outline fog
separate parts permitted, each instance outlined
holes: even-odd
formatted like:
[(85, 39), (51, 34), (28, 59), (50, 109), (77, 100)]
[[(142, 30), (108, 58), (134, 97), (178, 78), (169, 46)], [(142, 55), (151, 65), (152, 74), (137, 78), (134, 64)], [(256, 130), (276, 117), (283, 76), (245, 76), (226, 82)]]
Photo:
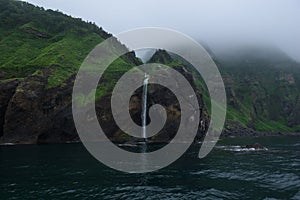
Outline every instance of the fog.
[(279, 47), (289, 55), (300, 62), (300, 1), (296, 0), (271, 0), (267, 1), (257, 0), (209, 0), (205, 1), (201, 0), (132, 0), (73, 0), (29, 0), (28, 2), (47, 8), (58, 10), (75, 17), (79, 17), (85, 20), (94, 22), (105, 30), (114, 34), (135, 28), (148, 26), (171, 28), (184, 33), (199, 41), (203, 41), (209, 45), (214, 51), (223, 50), (230, 46), (237, 46), (243, 44), (271, 44)]

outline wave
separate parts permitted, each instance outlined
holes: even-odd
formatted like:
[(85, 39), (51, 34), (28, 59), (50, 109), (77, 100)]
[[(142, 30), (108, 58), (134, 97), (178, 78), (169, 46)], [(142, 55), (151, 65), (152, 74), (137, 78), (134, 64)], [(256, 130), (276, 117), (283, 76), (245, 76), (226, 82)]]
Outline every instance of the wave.
[(228, 151), (240, 152), (247, 151), (245, 152), (250, 151), (268, 151), (268, 148), (248, 148), (241, 146), (216, 146), (216, 148), (221, 149)]
[(126, 144), (117, 144), (117, 146), (122, 147), (136, 147), (139, 145), (135, 144), (130, 144), (124, 143)]
[(17, 144), (14, 143), (1, 143), (0, 146), (13, 146)]

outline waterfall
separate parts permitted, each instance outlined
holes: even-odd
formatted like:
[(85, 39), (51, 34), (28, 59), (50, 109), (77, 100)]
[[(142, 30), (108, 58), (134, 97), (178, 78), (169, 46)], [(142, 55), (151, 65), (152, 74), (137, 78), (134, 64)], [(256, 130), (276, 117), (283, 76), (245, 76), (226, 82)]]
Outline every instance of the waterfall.
[(147, 96), (148, 84), (149, 76), (145, 73), (143, 85), (142, 103), (142, 116), (141, 114), (142, 122), (142, 136), (145, 140), (145, 142), (147, 137), (146, 130), (147, 114)]

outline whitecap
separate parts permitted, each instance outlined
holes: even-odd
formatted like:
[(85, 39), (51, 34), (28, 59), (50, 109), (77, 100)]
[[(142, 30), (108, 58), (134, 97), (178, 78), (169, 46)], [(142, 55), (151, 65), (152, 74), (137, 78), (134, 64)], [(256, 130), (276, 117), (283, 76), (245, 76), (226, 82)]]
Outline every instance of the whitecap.
[(0, 146), (13, 146), (17, 144), (14, 143), (4, 143), (0, 144)]
[(216, 146), (216, 148), (222, 149), (228, 151), (240, 152), (247, 151), (245, 152), (250, 151), (268, 151), (268, 148), (265, 148), (265, 147), (261, 149), (260, 147), (260, 149), (252, 148), (248, 148), (240, 146)]
[(122, 147), (136, 147), (139, 145), (133, 144), (117, 144), (117, 146)]

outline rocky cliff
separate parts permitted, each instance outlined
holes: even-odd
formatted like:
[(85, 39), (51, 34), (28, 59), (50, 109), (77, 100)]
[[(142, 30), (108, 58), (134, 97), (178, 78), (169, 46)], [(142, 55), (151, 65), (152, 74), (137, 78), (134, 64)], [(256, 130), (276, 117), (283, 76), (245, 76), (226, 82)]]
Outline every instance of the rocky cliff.
[[(57, 142), (78, 141), (78, 136), (75, 129), (72, 117), (71, 106), (71, 97), (73, 84), (76, 73), (83, 60), (87, 55), (98, 43), (111, 36), (100, 28), (93, 24), (67, 16), (59, 12), (36, 7), (25, 2), (8, 0), (0, 0), (0, 91), (0, 135), (2, 143), (42, 143)], [(110, 67), (116, 74), (120, 74), (141, 62), (135, 56), (133, 51), (115, 61)], [(103, 105), (104, 97), (108, 94), (111, 89), (114, 79), (106, 76), (102, 81), (108, 84), (102, 84), (97, 91), (99, 105)]]
[[(0, 143), (62, 143), (79, 141), (72, 117), (71, 102), (71, 97), (74, 80), (77, 72), (83, 60), (95, 46), (112, 35), (94, 24), (70, 17), (59, 12), (36, 7), (25, 2), (8, 0), (0, 0), (0, 129)], [(246, 135), (258, 132), (300, 132), (300, 75), (299, 64), (278, 50), (261, 48), (246, 48), (232, 54), (216, 55), (209, 51), (219, 67), (224, 80), (228, 99), (228, 111), (226, 124), (225, 135)], [(142, 64), (133, 51), (114, 61), (100, 81), (96, 91), (96, 107), (98, 120), (109, 138), (115, 142), (134, 142), (138, 140), (122, 132), (115, 123), (112, 115), (110, 106), (112, 90), (119, 77), (133, 67)], [(193, 70), (189, 64), (163, 50), (158, 50), (149, 61), (169, 65), (182, 74), (194, 88), (198, 99), (202, 122), (199, 126), (198, 141), (202, 138), (207, 128), (209, 121), (210, 102), (205, 85), (198, 74)], [(166, 142), (172, 139), (180, 123), (180, 107), (177, 100), (171, 91), (161, 86), (149, 84), (149, 91), (147, 108), (156, 103), (162, 104), (166, 109), (168, 118), (166, 125), (160, 133), (149, 140), (151, 142)], [(132, 118), (137, 124), (141, 124), (141, 103), (142, 89), (140, 88), (133, 95), (130, 102), (130, 113)], [(89, 97), (81, 97), (82, 104), (88, 102)]]
[(230, 126), (234, 122), (238, 122), (242, 127), (246, 127), (256, 131), (283, 132), (300, 132), (299, 109), (300, 79), (300, 64), (295, 61), (280, 50), (272, 46), (253, 46), (251, 47), (244, 47), (237, 50), (233, 50), (229, 53), (217, 56), (226, 86), (229, 107), (228, 114), (228, 127), (234, 130), (234, 125)]
[[(206, 46), (207, 49), (217, 65), (221, 73), (224, 82), (227, 95), (227, 103), (228, 105), (226, 123), (223, 135), (246, 135), (269, 134), (282, 134), (290, 132), (300, 132), (299, 111), (300, 77), (300, 64), (288, 56), (278, 48), (270, 45), (257, 45), (249, 46), (241, 45), (240, 47), (221, 52), (215, 53)], [(173, 60), (178, 60), (184, 63), (193, 74), (199, 87), (202, 88), (206, 105), (209, 108), (209, 95), (199, 74), (195, 73), (190, 65), (175, 55), (172, 55)]]
[[(33, 6), (27, 3), (8, 0), (0, 0), (1, 19), (0, 34), (1, 38), (0, 45), (0, 91), (0, 143), (22, 143), (22, 144), (75, 142), (79, 140), (73, 121), (71, 101), (73, 85), (77, 70), (83, 60), (98, 43), (111, 36), (100, 28), (91, 23), (84, 22), (79, 19), (75, 19), (58, 12)], [(114, 61), (105, 73), (99, 83), (96, 93), (96, 107), (98, 120), (108, 137), (115, 142), (134, 142), (138, 139), (129, 136), (121, 131), (114, 121), (110, 106), (112, 89), (120, 76), (134, 66), (142, 64), (140, 60), (136, 57), (134, 52), (130, 52)], [(160, 133), (149, 140), (151, 142), (167, 142), (175, 135), (180, 121), (180, 107), (174, 95), (166, 88), (155, 85), (149, 85), (149, 94), (148, 109), (152, 104), (159, 103), (166, 107), (168, 118), (166, 125)], [(130, 103), (130, 113), (133, 119), (137, 124), (141, 124), (141, 100), (142, 92), (140, 87), (132, 97)], [(165, 64), (172, 58), (165, 52), (159, 52), (153, 56), (152, 61)], [(185, 76), (191, 85), (195, 85), (192, 75), (185, 70), (183, 65), (173, 67)], [(202, 101), (201, 92), (197, 92), (203, 119), (208, 117)], [(208, 124), (202, 123), (198, 138), (201, 138)], [(88, 102), (88, 96), (81, 97), (82, 104)], [(166, 60), (164, 56), (169, 56)]]

